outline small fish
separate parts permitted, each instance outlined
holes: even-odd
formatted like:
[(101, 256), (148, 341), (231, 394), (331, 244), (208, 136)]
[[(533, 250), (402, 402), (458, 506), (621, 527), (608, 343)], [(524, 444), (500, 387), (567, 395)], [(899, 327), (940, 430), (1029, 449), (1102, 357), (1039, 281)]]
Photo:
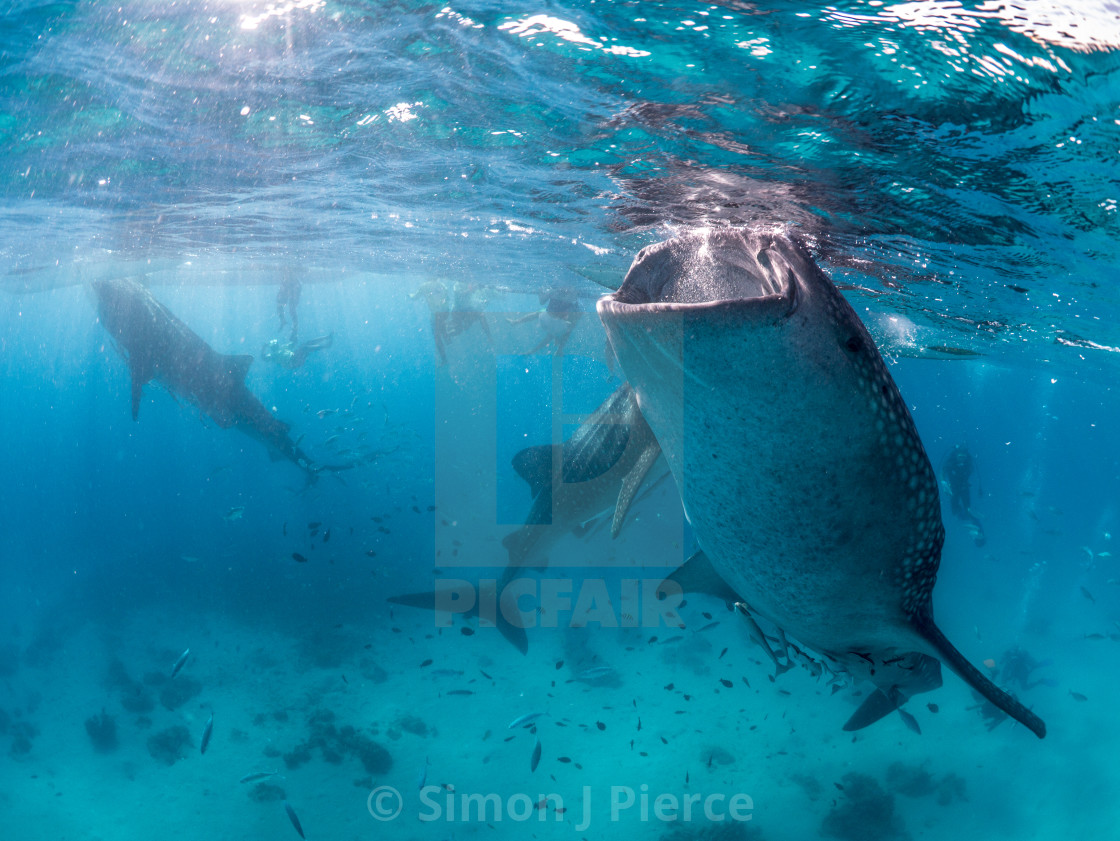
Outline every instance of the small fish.
[(474, 694), (473, 690), (463, 689), (454, 689), (449, 691), (445, 694), (456, 696), (469, 696)]
[(1069, 695), (1076, 701), (1080, 702), (1084, 702), (1088, 700), (1087, 697), (1083, 694), (1070, 690)]
[(899, 707), (898, 712), (904, 724), (911, 730), (921, 736), (921, 730), (917, 721), (914, 716)]
[(539, 764), (540, 758), (541, 760), (542, 746), (538, 737), (535, 742), (535, 743), (530, 762), (531, 772), (535, 772)]
[(301, 554), (297, 552), (293, 552), (292, 557), (296, 562), (303, 563), (307, 563), (308, 559)]
[(728, 649), (726, 646), (725, 648), (723, 648), (720, 654), (717, 658), (717, 660), (720, 659), (727, 653)]
[(719, 620), (713, 621), (703, 626), (697, 630), (697, 633), (707, 631), (714, 628), (720, 624)]
[(420, 663), (420, 668), (424, 668), (431, 665), (433, 662), (433, 660), (429, 658)]
[(322, 409), (317, 412), (318, 419), (324, 419), (329, 416), (333, 414), (338, 410), (335, 409)]
[(603, 665), (590, 668), (583, 671), (576, 676), (576, 680), (588, 681), (598, 679), (614, 673), (614, 669), (610, 666)]
[(323, 543), (329, 542), (331, 535), (331, 530), (328, 528), (325, 532), (322, 539)]
[(659, 643), (662, 645), (670, 644), (678, 642), (684, 639), (682, 635), (674, 635), (674, 636), (667, 638)]
[(266, 779), (277, 775), (279, 771), (270, 771), (268, 772), (259, 772), (251, 773), (241, 778), (239, 782), (243, 784)]
[(1091, 593), (1083, 586), (1079, 588), (1083, 596), (1089, 600), (1090, 602), (1095, 603), (1095, 599)]
[(544, 714), (543, 712), (535, 712), (522, 715), (516, 718), (509, 724), (507, 729), (514, 729), (520, 726), (526, 726), (531, 723)]
[(605, 723), (601, 722), (602, 721), (597, 721), (596, 724), (597, 728), (601, 731), (605, 731), (606, 727)]
[(171, 674), (171, 678), (174, 678), (181, 670), (184, 666), (190, 654), (190, 650), (188, 647), (180, 656), (173, 666)]
[(293, 826), (301, 838), (305, 839), (306, 837), (299, 820), (295, 812), (289, 803), (285, 800), (283, 803), (285, 810)]
[(205, 754), (212, 735), (213, 725), (213, 711), (211, 713), (204, 729), (201, 740), (201, 754)]
[(555, 666), (555, 670), (560, 670), (563, 666), (565, 661), (561, 659), (556, 661)]
[(730, 680), (721, 678), (720, 683), (726, 688), (732, 688), (734, 683)]
[(426, 756), (424, 767), (423, 765), (418, 776), (417, 785), (417, 790), (423, 790), (426, 784), (428, 767), (430, 763), (430, 759)]
[(572, 762), (571, 758), (566, 756), (560, 756), (562, 757), (557, 757), (557, 761), (564, 764), (568, 764)]
[(935, 703), (927, 703), (927, 707), (931, 713), (935, 713), (935, 714), (939, 712), (939, 706)]
[(1107, 638), (1106, 635), (1099, 633), (1086, 633), (1083, 638), (1087, 640), (1102, 640)]
[(225, 521), (230, 522), (242, 519), (245, 510), (245, 506), (233, 506), (222, 516)]
[(460, 629), (460, 633), (465, 636), (471, 636), (475, 633), (474, 629), (468, 626), (462, 626)]

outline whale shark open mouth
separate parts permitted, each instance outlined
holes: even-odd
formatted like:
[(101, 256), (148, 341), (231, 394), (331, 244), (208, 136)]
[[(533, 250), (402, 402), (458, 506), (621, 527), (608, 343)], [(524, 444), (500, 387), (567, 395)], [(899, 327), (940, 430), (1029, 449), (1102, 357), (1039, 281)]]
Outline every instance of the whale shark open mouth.
[(981, 674), (945, 637), (933, 621), (932, 596), (944, 536), (936, 478), (908, 409), (863, 323), (799, 241), (780, 228), (700, 230), (645, 248), (636, 257), (620, 289), (597, 304), (612, 349), (669, 464), (702, 553), (676, 576), (678, 583), (729, 598), (843, 669), (867, 675), (879, 687), (879, 706), (856, 715), (850, 727), (863, 726), (941, 681), (934, 658), (950, 667), (987, 699), (1042, 737), (1046, 727), (1040, 718)]

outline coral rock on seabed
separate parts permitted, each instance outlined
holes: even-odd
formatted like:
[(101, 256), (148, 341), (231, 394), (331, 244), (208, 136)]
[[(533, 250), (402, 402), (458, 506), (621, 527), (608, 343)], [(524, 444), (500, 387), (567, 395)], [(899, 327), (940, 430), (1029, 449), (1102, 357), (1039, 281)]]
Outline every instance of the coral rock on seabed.
[(85, 721), (85, 727), (95, 750), (99, 753), (109, 753), (115, 751), (119, 745), (115, 720), (102, 709), (101, 714), (92, 716)]
[(155, 734), (149, 738), (147, 744), (149, 752), (153, 758), (169, 766), (173, 764), (185, 755), (186, 751), (192, 744), (190, 733), (185, 726), (178, 725), (166, 729)]
[(842, 779), (843, 800), (826, 815), (821, 828), (822, 834), (849, 841), (910, 841), (910, 836), (903, 824), (901, 817), (895, 812), (893, 796), (889, 794), (870, 776), (857, 773), (846, 773)]

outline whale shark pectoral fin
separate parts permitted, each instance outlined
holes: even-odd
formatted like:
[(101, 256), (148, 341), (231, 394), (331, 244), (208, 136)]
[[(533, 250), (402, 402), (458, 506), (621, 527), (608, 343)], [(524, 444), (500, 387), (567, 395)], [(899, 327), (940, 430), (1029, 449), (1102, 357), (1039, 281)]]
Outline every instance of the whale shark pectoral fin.
[[(467, 617), (477, 617), (479, 611), (477, 598), (469, 582), (461, 582), (464, 586), (443, 588), (439, 590), (427, 591), (390, 596), (387, 601), (394, 604), (433, 611), (442, 611), (460, 614)], [(470, 596), (469, 606), (460, 610), (458, 606)]]
[(618, 536), (624, 522), (625, 517), (650, 469), (661, 455), (661, 449), (656, 439), (650, 433), (650, 439), (630, 472), (624, 477), (615, 509), (611, 526), (611, 535), (612, 539)]
[(1024, 725), (1040, 738), (1044, 738), (1046, 734), (1046, 726), (1043, 720), (1010, 694), (998, 687), (975, 667), (957, 650), (936, 625), (929, 613), (911, 615), (911, 620), (917, 630), (933, 648), (939, 658), (963, 679), (967, 683), (997, 707)]
[[(740, 597), (735, 592), (716, 571), (704, 552), (700, 550), (690, 557), (687, 561), (664, 580), (674, 582), (683, 593), (703, 593), (715, 596), (731, 604), (741, 601)], [(657, 592), (661, 591), (660, 585)]]
[[(516, 603), (517, 590), (510, 591), (510, 598), (495, 600), (494, 584), (485, 582), (478, 586), (463, 580), (456, 586), (434, 590), (391, 596), (387, 599), (390, 603), (427, 610), (456, 613), (466, 617), (478, 618), (481, 626), (496, 627), (501, 635), (523, 654), (528, 654), (528, 641), (524, 622)], [(495, 616), (480, 617), (480, 601), (490, 606), (500, 605)], [(511, 621), (506, 617), (507, 612), (517, 617), (517, 621)]]

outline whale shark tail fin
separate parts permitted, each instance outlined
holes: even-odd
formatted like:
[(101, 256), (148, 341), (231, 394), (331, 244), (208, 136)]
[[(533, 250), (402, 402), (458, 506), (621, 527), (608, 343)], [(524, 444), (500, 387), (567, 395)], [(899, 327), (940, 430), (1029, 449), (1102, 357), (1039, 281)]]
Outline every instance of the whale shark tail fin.
[(997, 707), (1025, 726), (1041, 739), (1046, 736), (1046, 726), (1043, 720), (1010, 694), (998, 687), (965, 658), (944, 635), (934, 622), (932, 616), (927, 613), (912, 617), (915, 627), (932, 646), (938, 657), (974, 689)]

